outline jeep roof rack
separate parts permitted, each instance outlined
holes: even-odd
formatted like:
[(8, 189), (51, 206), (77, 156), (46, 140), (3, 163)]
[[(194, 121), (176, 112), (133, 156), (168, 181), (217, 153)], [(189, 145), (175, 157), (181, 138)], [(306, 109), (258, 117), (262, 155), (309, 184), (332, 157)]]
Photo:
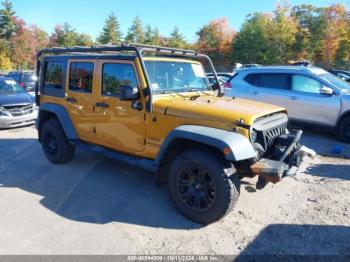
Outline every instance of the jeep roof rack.
[[(207, 60), (215, 78), (218, 84), (219, 96), (223, 96), (223, 89), (218, 78), (215, 68), (211, 60), (207, 55), (199, 53), (195, 51), (165, 47), (149, 45), (134, 43), (124, 44), (120, 46), (102, 45), (86, 47), (82, 46), (64, 47), (58, 47), (46, 48), (38, 51), (36, 58), (36, 73), (39, 77), (40, 69), (40, 59), (42, 55), (47, 54), (88, 53), (104, 53), (108, 52), (117, 53), (129, 53), (134, 52), (139, 59), (141, 64), (142, 70), (145, 76), (148, 95), (152, 92), (149, 79), (144, 62), (143, 53), (152, 53), (160, 55), (164, 55), (176, 57), (203, 58)], [(39, 84), (37, 80), (35, 89), (36, 99), (37, 104), (39, 104), (38, 93)], [(152, 101), (151, 103), (152, 96), (150, 94), (149, 98), (149, 103), (148, 107), (151, 112), (152, 110)]]

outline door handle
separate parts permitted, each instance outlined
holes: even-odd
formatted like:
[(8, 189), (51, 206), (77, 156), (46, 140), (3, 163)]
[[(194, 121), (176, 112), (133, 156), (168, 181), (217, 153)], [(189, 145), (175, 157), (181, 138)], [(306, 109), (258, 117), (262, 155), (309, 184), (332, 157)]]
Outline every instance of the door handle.
[(291, 96), (290, 99), (293, 100), (298, 100), (298, 97), (296, 96)]
[(257, 95), (258, 93), (258, 91), (252, 91), (252, 94)]
[(78, 100), (72, 97), (67, 97), (66, 100), (67, 102), (72, 103), (76, 103), (77, 101)]
[(108, 108), (109, 106), (109, 104), (105, 102), (98, 102), (94, 105), (96, 105), (96, 107), (104, 108)]

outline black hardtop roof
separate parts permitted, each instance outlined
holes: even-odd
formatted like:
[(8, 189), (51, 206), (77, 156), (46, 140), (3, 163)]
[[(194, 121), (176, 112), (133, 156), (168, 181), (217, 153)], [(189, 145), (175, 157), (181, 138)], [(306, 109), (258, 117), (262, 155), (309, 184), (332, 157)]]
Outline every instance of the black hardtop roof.
[(50, 59), (59, 60), (79, 59), (87, 59), (85, 60), (92, 59), (109, 59), (114, 60), (112, 59), (119, 60), (134, 60), (136, 57), (136, 55), (130, 55), (110, 54), (95, 54), (97, 53), (92, 54), (88, 54), (74, 53), (75, 54), (69, 53), (71, 54), (62, 54), (52, 55), (48, 55), (44, 57), (44, 60), (52, 60)]

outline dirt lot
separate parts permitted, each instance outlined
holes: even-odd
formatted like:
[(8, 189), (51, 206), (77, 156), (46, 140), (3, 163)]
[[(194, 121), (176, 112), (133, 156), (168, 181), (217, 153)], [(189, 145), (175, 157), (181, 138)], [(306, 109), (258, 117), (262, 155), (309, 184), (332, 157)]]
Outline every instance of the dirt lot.
[(153, 174), (94, 154), (78, 151), (74, 161), (66, 165), (56, 166), (49, 163), (44, 156), (36, 139), (36, 132), (33, 126), (19, 129), (0, 131), (0, 254), (177, 254), (214, 254), (218, 255), (271, 254), (277, 255), (290, 254), (350, 254), (350, 159), (350, 146), (344, 146), (342, 154), (335, 157), (331, 155), (332, 147), (340, 144), (327, 135), (320, 136), (310, 133), (304, 136), (304, 143), (314, 148), (320, 155), (314, 160), (305, 162), (297, 181), (292, 178), (287, 178), (277, 185), (269, 185), (262, 191), (255, 191), (255, 181), (249, 180), (243, 181), (240, 200), (234, 211), (221, 221), (205, 227), (192, 223), (177, 213), (170, 200), (166, 187), (158, 188), (154, 186)]

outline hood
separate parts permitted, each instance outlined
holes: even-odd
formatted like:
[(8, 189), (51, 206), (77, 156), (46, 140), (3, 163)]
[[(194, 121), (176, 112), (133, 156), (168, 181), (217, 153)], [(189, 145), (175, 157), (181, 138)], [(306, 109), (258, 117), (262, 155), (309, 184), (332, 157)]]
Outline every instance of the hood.
[(29, 104), (34, 103), (34, 100), (32, 96), (31, 96), (27, 93), (16, 93), (10, 94), (10, 93), (8, 94), (0, 94), (0, 106), (8, 105), (23, 104)]
[(188, 98), (178, 97), (165, 97), (156, 99), (154, 103), (154, 111), (158, 113), (173, 116), (202, 120), (227, 122), (234, 123), (238, 120), (243, 120), (244, 124), (251, 125), (253, 124), (254, 120), (260, 117), (279, 112), (287, 112), (284, 108), (265, 103), (258, 102), (244, 99), (236, 98), (209, 96), (201, 96), (194, 100)]

